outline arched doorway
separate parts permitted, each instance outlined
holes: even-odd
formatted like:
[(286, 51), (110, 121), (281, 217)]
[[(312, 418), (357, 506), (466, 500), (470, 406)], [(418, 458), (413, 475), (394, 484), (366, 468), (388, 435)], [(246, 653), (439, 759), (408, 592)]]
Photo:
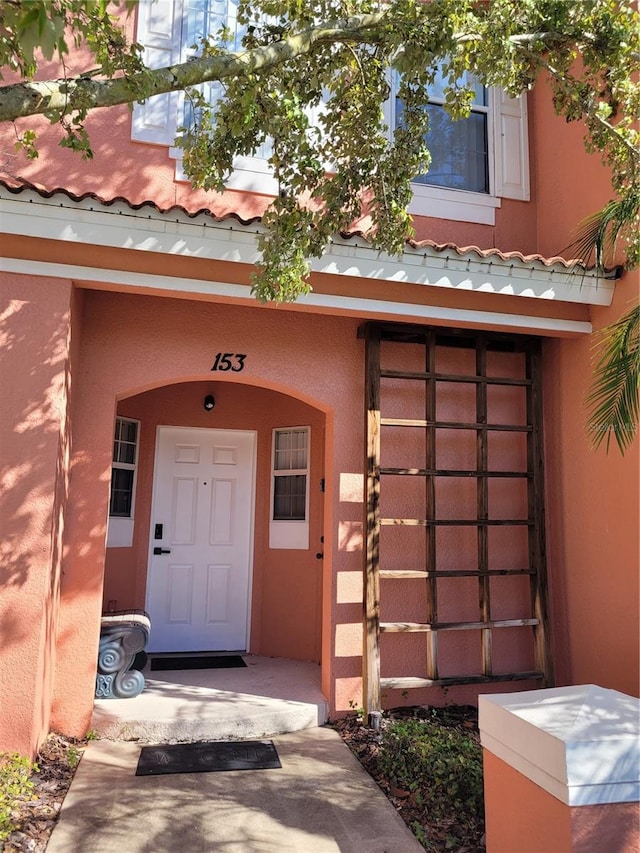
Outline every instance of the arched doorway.
[[(111, 514), (105, 572), (104, 609), (148, 608), (158, 629), (149, 646), (154, 651), (240, 650), (262, 655), (320, 662), (321, 647), (325, 413), (310, 404), (275, 390), (230, 382), (191, 381), (162, 386), (126, 397), (117, 404), (117, 421), (135, 424), (135, 471), (131, 481), (130, 517), (125, 521), (126, 537), (114, 535), (123, 520)], [(307, 455), (303, 468), (289, 453), (290, 479), (283, 498), (294, 506), (290, 536), (274, 509), (275, 493), (284, 491), (275, 481), (280, 472), (276, 458), (279, 436), (302, 432), (307, 436)], [(199, 570), (187, 552), (192, 538), (201, 550)], [(232, 565), (237, 556), (241, 565), (236, 576)], [(208, 395), (214, 397), (214, 407), (204, 405)], [(117, 467), (114, 461), (111, 502)], [(190, 620), (195, 607), (199, 613), (197, 621)]]

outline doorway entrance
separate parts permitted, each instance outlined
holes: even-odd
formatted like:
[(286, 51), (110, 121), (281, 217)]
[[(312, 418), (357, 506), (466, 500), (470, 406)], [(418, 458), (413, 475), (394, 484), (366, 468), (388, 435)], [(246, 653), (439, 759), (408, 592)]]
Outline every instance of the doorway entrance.
[(150, 652), (245, 651), (248, 647), (250, 589), (251, 585), (255, 494), (256, 434), (251, 431), (158, 426), (148, 566), (146, 608), (151, 616), (152, 629), (148, 648)]

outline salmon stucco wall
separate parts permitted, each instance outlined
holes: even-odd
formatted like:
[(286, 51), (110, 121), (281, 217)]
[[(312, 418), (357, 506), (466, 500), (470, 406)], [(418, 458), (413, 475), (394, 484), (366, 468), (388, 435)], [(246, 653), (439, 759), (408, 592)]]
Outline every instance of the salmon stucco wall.
[(637, 850), (640, 837), (640, 810), (637, 802), (629, 802), (570, 807), (539, 786), (488, 750), (483, 749), (483, 758), (485, 785), (486, 845), (487, 853), (577, 853), (594, 853), (606, 850), (624, 853)]
[[(588, 408), (585, 401), (592, 384), (596, 336), (569, 339), (545, 339), (543, 346), (545, 398), (545, 437), (549, 580), (552, 598), (557, 684), (594, 683), (638, 696), (640, 688), (640, 592), (640, 540), (638, 530), (640, 514), (640, 467), (638, 438), (623, 457), (613, 440), (609, 451), (593, 450), (588, 435)], [(603, 207), (612, 194), (608, 173), (597, 156), (584, 152), (582, 126), (557, 117), (543, 87), (534, 98), (535, 189), (539, 200), (538, 230), (540, 250), (547, 255), (562, 252), (570, 244), (582, 219)], [(628, 272), (617, 282), (614, 300), (610, 308), (590, 307), (590, 318), (595, 332), (620, 319), (640, 292), (640, 277), (637, 270)]]
[[(325, 422), (324, 459), (312, 458), (312, 500), (324, 500), (324, 560), (316, 561), (321, 531), (312, 529), (306, 571), (322, 589), (322, 635), (323, 687), (334, 713), (344, 712), (361, 701), (362, 633), (363, 427), (363, 348), (354, 319), (305, 314), (259, 305), (244, 307), (94, 291), (86, 293), (83, 322), (82, 387), (77, 399), (80, 424), (75, 437), (74, 492), (71, 497), (74, 524), (68, 546), (69, 571), (76, 597), (68, 602), (71, 619), (63, 642), (66, 679), (75, 672), (76, 686), (67, 699), (57, 693), (56, 718), (78, 719), (78, 707), (71, 707), (81, 693), (73, 660), (81, 661), (85, 707), (89, 706), (97, 611), (101, 606), (111, 447), (115, 414), (150, 417), (151, 425), (142, 437), (145, 444), (138, 494), (142, 515), (133, 552), (125, 563), (133, 574), (136, 602), (142, 602), (149, 522), (148, 513), (154, 424), (178, 419), (190, 424), (218, 423), (234, 428), (255, 428), (269, 444), (272, 425), (311, 425), (315, 432)], [(291, 601), (281, 590), (298, 572), (294, 556), (265, 555), (266, 524), (256, 538), (256, 584), (252, 606), (255, 648), (267, 653), (291, 655), (290, 634), (276, 626), (279, 619), (291, 620)], [(439, 689), (386, 697), (388, 703), (474, 701), (477, 687), (453, 687), (445, 698)], [(243, 372), (212, 377), (210, 369), (216, 351), (247, 353)], [(529, 668), (526, 649), (506, 636), (506, 646), (497, 655), (503, 668)], [(125, 589), (115, 553), (109, 554), (105, 599), (120, 601)], [(407, 662), (407, 649), (401, 644), (384, 651), (386, 672), (401, 673)], [(452, 588), (442, 602), (459, 612), (469, 594), (477, 604), (476, 592)], [(201, 408), (201, 389), (214, 386), (217, 402), (209, 421)], [(497, 403), (507, 421), (522, 416), (520, 400), (504, 400)], [(270, 450), (263, 446), (259, 453), (260, 483), (268, 481)], [(448, 653), (450, 667), (464, 655), (471, 670), (476, 659), (455, 646)], [(505, 561), (527, 558), (517, 555), (518, 542), (503, 543)], [(518, 448), (501, 448), (497, 453), (507, 468)], [(503, 502), (522, 501), (522, 495), (496, 496), (496, 512)], [(416, 666), (424, 664), (424, 656), (412, 649), (409, 656)], [(452, 417), (464, 400), (445, 403)], [(83, 599), (87, 605), (83, 618), (72, 607)], [(315, 491), (323, 468), (327, 492)], [(311, 590), (314, 584), (306, 581), (300, 589)], [(403, 410), (411, 414), (411, 403), (404, 403)], [(314, 454), (324, 443), (314, 441)], [(462, 497), (451, 495), (452, 507)], [(299, 656), (312, 656), (303, 646)], [(101, 600), (92, 600), (98, 588)], [(506, 689), (504, 683), (488, 689)]]
[(2, 351), (0, 427), (0, 571), (2, 591), (0, 598), (0, 732), (4, 749), (32, 756), (49, 730), (59, 595), (61, 582), (62, 541), (69, 470), (70, 436), (71, 366), (72, 357), (71, 320), (79, 306), (70, 281), (2, 274), (0, 278), (0, 347)]
[(581, 221), (602, 208), (613, 194), (608, 170), (603, 167), (599, 154), (588, 154), (584, 146), (584, 125), (580, 122), (569, 122), (555, 114), (548, 84), (542, 78), (530, 101), (532, 108), (532, 166), (533, 192), (537, 200), (536, 223), (538, 250), (545, 257), (561, 256), (567, 258), (575, 257), (575, 249), (571, 246)]
[[(362, 344), (356, 336), (356, 321), (305, 315), (292, 316), (289, 311), (256, 306), (249, 309), (177, 300), (87, 292), (83, 322), (82, 381), (77, 400), (78, 427), (74, 436), (74, 463), (66, 557), (69, 595), (63, 602), (66, 612), (59, 650), (59, 666), (54, 720), (80, 730), (91, 709), (99, 617), (102, 601), (103, 571), (113, 429), (117, 398), (166, 384), (210, 380), (212, 358), (217, 351), (247, 352), (246, 365), (238, 383), (269, 388), (313, 405), (326, 415), (332, 414), (335, 424), (327, 422), (325, 446), (337, 472), (362, 469)], [(333, 568), (361, 572), (361, 552), (340, 548), (335, 532), (341, 510), (333, 494), (334, 477), (327, 471), (327, 491), (324, 496), (326, 540), (322, 593), (325, 618), (323, 639), (324, 689), (331, 692), (327, 669), (338, 642), (329, 629), (336, 622)], [(334, 661), (334, 677), (360, 678), (359, 637), (361, 613), (359, 604), (354, 602), (350, 621), (357, 624), (358, 653)], [(347, 505), (349, 521), (362, 518), (362, 503)], [(342, 439), (334, 444), (333, 427)]]
[[(324, 413), (294, 398), (263, 388), (227, 382), (187, 382), (160, 388), (124, 399), (118, 405), (118, 414), (141, 422), (136, 496), (134, 539), (132, 548), (107, 548), (103, 607), (113, 609), (144, 608), (151, 515), (152, 482), (157, 428), (160, 424), (201, 428), (255, 430), (258, 438), (250, 651), (256, 654), (320, 661), (321, 593), (322, 562), (315, 555), (322, 551), (323, 519), (323, 494), (321, 489), (324, 467)], [(310, 532), (308, 549), (272, 549), (269, 545), (269, 518), (272, 430), (277, 427), (309, 426), (311, 430), (310, 468)], [(214, 394), (215, 407), (210, 413), (203, 409), (203, 400), (206, 394)]]
[[(640, 628), (640, 544), (639, 540), (640, 496), (640, 458), (638, 437), (623, 457), (613, 439), (608, 454), (603, 446), (594, 451), (588, 433), (588, 410), (585, 403), (593, 378), (592, 338), (571, 340), (547, 340), (544, 345), (545, 401), (545, 445), (547, 468), (547, 514), (549, 569), (558, 684), (593, 683), (636, 696), (640, 695)], [(592, 312), (596, 330), (622, 316), (637, 280), (636, 274), (629, 274), (620, 284), (612, 308)]]

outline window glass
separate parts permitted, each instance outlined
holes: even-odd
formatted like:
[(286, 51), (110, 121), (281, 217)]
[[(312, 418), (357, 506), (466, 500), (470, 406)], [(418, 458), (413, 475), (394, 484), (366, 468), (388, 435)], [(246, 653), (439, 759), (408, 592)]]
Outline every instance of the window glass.
[(135, 458), (137, 435), (137, 422), (117, 418), (116, 423), (114, 442), (113, 461), (122, 463), (135, 464)]
[[(432, 157), (428, 173), (414, 177), (415, 183), (488, 194), (490, 190), (489, 181), (488, 119), (488, 90), (475, 80), (471, 74), (465, 74), (460, 82), (471, 86), (475, 92), (471, 115), (467, 118), (454, 121), (448, 114), (444, 106), (446, 80), (439, 71), (435, 80), (429, 88), (430, 102), (427, 107), (429, 118), (429, 129), (424, 139)], [(402, 122), (403, 107), (401, 99), (395, 98), (395, 119), (397, 124)]]
[(487, 113), (473, 112), (468, 118), (454, 121), (441, 105), (431, 104), (427, 107), (430, 121), (429, 130), (426, 136), (426, 143), (432, 158), (428, 173), (415, 178), (415, 182), (481, 193), (489, 193), (487, 129)]
[(272, 521), (303, 521), (307, 519), (308, 433), (308, 428), (296, 428), (294, 429), (278, 429), (274, 431), (273, 452), (273, 498)]
[(275, 470), (281, 470), (304, 469), (307, 467), (307, 430), (277, 430), (275, 436), (275, 449), (274, 466)]
[[(239, 52), (242, 48), (242, 40), (247, 30), (247, 24), (240, 25), (237, 20), (238, 0), (191, 0), (186, 5), (186, 13), (183, 20), (182, 39), (183, 52), (187, 58), (193, 58), (201, 54), (201, 41), (206, 34), (213, 37), (225, 26), (228, 37), (224, 47)], [(224, 84), (219, 81), (208, 81), (195, 87), (202, 95), (207, 103), (213, 105), (224, 95)], [(194, 128), (200, 119), (200, 108), (195, 108), (189, 97), (184, 97), (183, 123), (186, 128)], [(268, 158), (272, 152), (272, 140), (265, 140), (261, 145), (256, 147), (253, 156), (260, 158)]]
[[(457, 81), (459, 85), (473, 89), (475, 94), (473, 103), (480, 106), (488, 106), (487, 99), (487, 91), (485, 87), (475, 79), (474, 75), (469, 72), (465, 72)], [(448, 78), (444, 76), (441, 69), (438, 69), (433, 83), (429, 85), (428, 90), (430, 100), (439, 101), (444, 101), (445, 97), (445, 90), (448, 83)]]
[(134, 471), (130, 470), (113, 468), (112, 472), (110, 502), (110, 515), (118, 517), (130, 517), (131, 513), (131, 508)]
[(306, 516), (305, 510), (306, 502), (306, 475), (293, 475), (291, 476), (277, 476), (274, 481), (274, 501), (273, 516), (274, 520), (305, 520)]
[(138, 431), (139, 425), (137, 421), (117, 417), (114, 434), (109, 515), (113, 517), (128, 518), (132, 516), (137, 454)]

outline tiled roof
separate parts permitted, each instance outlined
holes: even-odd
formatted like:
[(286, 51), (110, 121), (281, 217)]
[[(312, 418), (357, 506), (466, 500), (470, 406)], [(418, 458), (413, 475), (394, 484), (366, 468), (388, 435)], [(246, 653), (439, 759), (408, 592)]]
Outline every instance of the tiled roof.
[[(105, 207), (117, 204), (123, 204), (137, 211), (148, 207), (163, 215), (179, 213), (192, 219), (204, 214), (217, 222), (223, 222), (232, 219), (246, 227), (261, 222), (261, 217), (257, 216), (245, 219), (233, 211), (217, 217), (208, 207), (190, 210), (181, 205), (172, 205), (168, 207), (161, 207), (151, 199), (138, 203), (133, 203), (123, 196), (104, 198), (94, 192), (76, 194), (62, 187), (47, 189), (29, 182), (3, 176), (0, 180), (0, 186), (4, 186), (10, 193), (17, 194), (27, 190), (33, 191), (44, 198), (49, 199), (58, 194), (66, 195), (73, 202), (79, 203), (90, 199)], [(437, 253), (455, 252), (459, 256), (474, 255), (485, 261), (494, 259), (500, 263), (516, 262), (520, 264), (531, 265), (541, 264), (547, 267), (561, 266), (567, 269), (587, 268), (581, 259), (569, 259), (558, 256), (546, 257), (539, 254), (526, 255), (517, 251), (505, 252), (496, 248), (483, 249), (477, 246), (459, 246), (454, 243), (438, 243), (428, 239), (418, 241), (410, 240), (406, 243), (415, 250), (428, 249)], [(358, 237), (367, 241), (367, 234), (359, 229), (340, 233), (343, 239), (352, 239)], [(620, 269), (609, 271), (609, 277), (618, 277)]]
[(123, 196), (117, 196), (107, 199), (94, 192), (87, 192), (80, 194), (76, 194), (62, 187), (47, 189), (26, 181), (1, 177), (0, 186), (3, 186), (12, 193), (18, 194), (26, 190), (32, 191), (44, 198), (49, 199), (58, 194), (66, 195), (71, 201), (78, 203), (88, 200), (93, 200), (105, 207), (120, 203), (128, 206), (133, 210), (140, 210), (147, 207), (151, 208), (162, 214), (170, 214), (174, 212), (179, 212), (190, 218), (194, 218), (200, 215), (207, 215), (217, 222), (233, 219), (246, 226), (260, 222), (260, 217), (245, 219), (234, 213), (230, 213), (220, 217), (215, 216), (209, 208), (190, 210), (180, 205), (174, 205), (163, 208), (151, 200), (146, 200), (140, 203), (133, 203)]

